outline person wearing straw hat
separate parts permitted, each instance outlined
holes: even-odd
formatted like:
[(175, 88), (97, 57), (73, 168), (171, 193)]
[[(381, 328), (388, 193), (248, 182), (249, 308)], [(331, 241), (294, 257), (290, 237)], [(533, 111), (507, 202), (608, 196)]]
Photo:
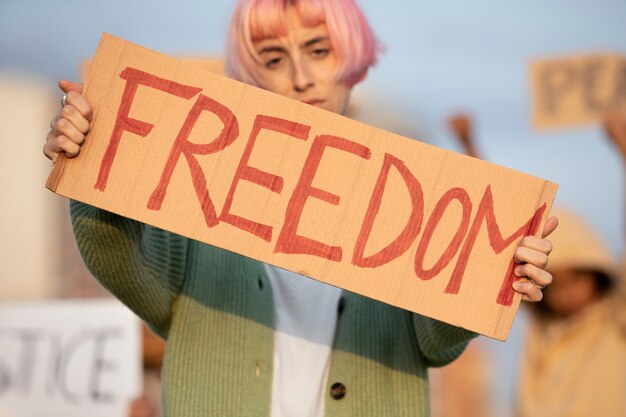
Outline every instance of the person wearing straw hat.
[[(559, 228), (550, 236), (555, 248), (551, 255), (548, 269), (553, 276), (553, 284), (544, 290), (543, 302), (531, 305), (530, 321), (521, 360), (521, 369), (516, 408), (518, 417), (581, 417), (586, 416), (621, 417), (626, 415), (626, 316), (626, 294), (622, 274), (608, 249), (595, 233), (579, 216), (565, 209), (553, 209), (559, 219)], [(605, 122), (606, 135), (615, 143), (622, 160), (626, 162), (626, 119), (610, 115)]]

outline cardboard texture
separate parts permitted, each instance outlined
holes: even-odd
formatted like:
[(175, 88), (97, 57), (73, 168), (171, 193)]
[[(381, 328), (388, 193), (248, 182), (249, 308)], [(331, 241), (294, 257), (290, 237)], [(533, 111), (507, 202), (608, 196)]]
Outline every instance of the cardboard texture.
[(601, 121), (609, 109), (626, 110), (626, 57), (614, 54), (591, 54), (585, 55), (537, 60), (530, 65), (530, 72), (533, 106), (533, 125), (537, 129), (577, 126)]
[[(192, 65), (200, 69), (223, 75), (225, 71), (225, 64), (222, 59), (206, 57), (201, 57), (176, 57), (177, 60), (187, 64)], [(81, 80), (85, 80), (90, 69), (93, 59), (86, 59), (80, 66), (79, 71)]]
[(511, 289), (514, 250), (523, 235), (539, 234), (558, 187), (547, 181), (389, 133), (330, 112), (186, 65), (173, 59), (105, 34), (100, 43), (84, 91), (95, 112), (92, 127), (79, 157), (59, 160), (53, 169), (47, 185), (53, 192), (204, 242), (308, 276), (317, 280), (502, 340), (507, 337), (521, 297)]

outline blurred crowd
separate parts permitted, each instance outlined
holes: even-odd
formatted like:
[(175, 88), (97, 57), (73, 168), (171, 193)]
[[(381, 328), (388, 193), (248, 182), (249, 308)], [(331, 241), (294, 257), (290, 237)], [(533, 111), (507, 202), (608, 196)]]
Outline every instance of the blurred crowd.
[[(559, 228), (549, 237), (554, 247), (548, 266), (554, 282), (545, 289), (542, 303), (525, 303), (527, 321), (521, 348), (510, 352), (521, 351), (521, 357), (509, 357), (511, 363), (524, 363), (518, 374), (508, 375), (501, 370), (493, 370), (489, 350), (476, 339), (461, 358), (450, 366), (431, 371), (433, 382), (433, 417), (474, 416), (501, 416), (503, 412), (516, 417), (626, 416), (626, 294), (624, 262), (615, 260), (606, 244), (573, 207), (559, 207), (558, 202), (551, 212), (559, 218)], [(602, 124), (607, 140), (611, 142), (617, 155), (626, 169), (626, 114), (613, 110), (608, 112)], [(467, 155), (480, 158), (473, 127), (474, 122), (468, 114), (459, 113), (451, 116), (448, 122), (451, 131)], [(490, 408), (493, 404), (494, 386), (511, 377), (517, 378), (506, 410)], [(626, 221), (617, 227), (626, 228)]]

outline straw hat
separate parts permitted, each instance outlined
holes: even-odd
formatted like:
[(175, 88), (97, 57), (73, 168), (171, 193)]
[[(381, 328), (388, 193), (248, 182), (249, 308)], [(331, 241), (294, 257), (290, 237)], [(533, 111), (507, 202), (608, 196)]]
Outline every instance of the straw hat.
[(556, 208), (551, 211), (551, 215), (558, 216), (559, 224), (557, 228), (548, 238), (553, 244), (554, 249), (550, 255), (547, 269), (549, 270), (566, 267), (571, 268), (577, 268), (601, 272), (614, 281), (618, 278), (617, 266), (608, 248), (598, 236), (583, 219), (569, 210), (562, 208)]

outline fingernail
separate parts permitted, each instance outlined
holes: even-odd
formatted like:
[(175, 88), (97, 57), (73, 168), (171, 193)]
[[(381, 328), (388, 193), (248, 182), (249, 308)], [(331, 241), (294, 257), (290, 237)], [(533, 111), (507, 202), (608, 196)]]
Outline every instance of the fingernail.
[(521, 272), (521, 267), (516, 267), (514, 270), (514, 272), (516, 276), (520, 276)]
[(513, 284), (513, 288), (516, 290), (521, 290), (522, 288), (522, 283), (519, 281), (515, 281)]

